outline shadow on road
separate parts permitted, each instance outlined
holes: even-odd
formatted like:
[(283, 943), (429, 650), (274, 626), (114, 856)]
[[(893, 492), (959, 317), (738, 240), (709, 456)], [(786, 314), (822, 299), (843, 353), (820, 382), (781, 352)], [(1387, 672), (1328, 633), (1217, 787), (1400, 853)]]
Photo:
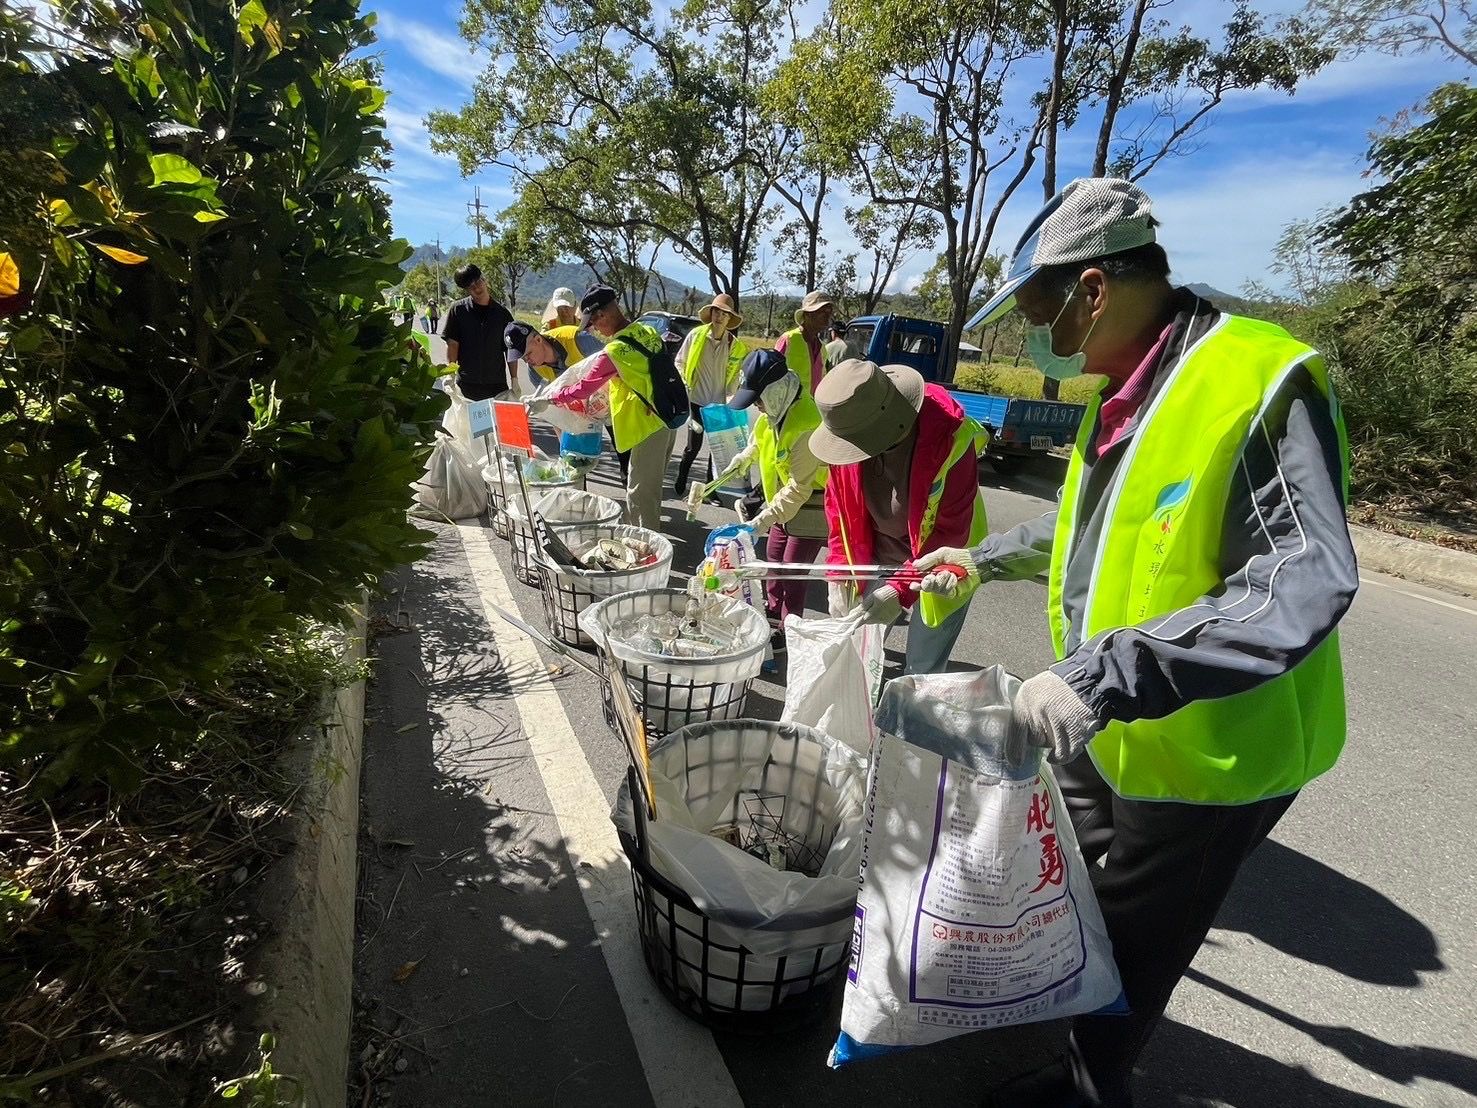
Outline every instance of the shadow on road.
[(1298, 959), (1331, 968), (1352, 978), (1378, 985), (1420, 987), (1422, 974), (1444, 970), (1436, 938), (1427, 926), (1380, 892), (1270, 838), (1250, 856), (1217, 919), (1216, 927), (1244, 932)]
[(1217, 1108), (1224, 1104), (1236, 1108), (1268, 1108), (1275, 1105), (1302, 1108), (1382, 1108), (1389, 1102), (1323, 1081), (1303, 1067), (1280, 1062), (1203, 1031), (1167, 1019), (1160, 1022), (1147, 1050), (1134, 1089), (1137, 1102), (1167, 1108)]

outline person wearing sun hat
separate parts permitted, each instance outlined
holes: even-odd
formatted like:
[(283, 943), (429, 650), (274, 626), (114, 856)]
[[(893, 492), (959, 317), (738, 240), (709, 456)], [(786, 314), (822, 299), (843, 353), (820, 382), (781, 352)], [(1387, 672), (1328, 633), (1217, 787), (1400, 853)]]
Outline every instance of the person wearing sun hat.
[(826, 358), (825, 341), (833, 318), (834, 306), (830, 298), (820, 291), (813, 290), (806, 293), (793, 316), (796, 326), (780, 336), (775, 345), (775, 350), (786, 358), (787, 365), (796, 375), (808, 395), (812, 395), (828, 367)]
[(675, 357), (676, 365), (687, 386), (691, 407), (687, 438), (674, 481), (675, 493), (680, 497), (685, 495), (690, 470), (704, 441), (704, 430), (701, 411), (704, 406), (726, 404), (735, 387), (748, 347), (736, 337), (743, 320), (732, 297), (726, 293), (720, 293), (698, 311), (701, 324), (687, 333)]
[[(874, 563), (910, 567), (917, 558), (939, 547), (955, 548), (982, 540), (987, 530), (986, 510), (978, 483), (978, 458), (987, 441), (984, 431), (940, 385), (928, 383), (912, 368), (853, 359), (840, 362), (822, 379), (814, 398), (822, 422), (810, 435), (809, 448), (830, 469), (824, 502), (828, 525), (828, 564), (836, 567)], [(856, 589), (837, 573), (829, 586), (831, 614), (887, 625), (918, 604), (909, 628), (904, 673), (943, 672), (967, 613), (971, 590), (966, 582), (950, 597), (917, 593), (915, 573), (905, 572), (874, 585), (857, 599)]]
[(541, 329), (547, 333), (556, 327), (576, 326), (578, 319), (578, 307), (573, 290), (566, 287), (558, 287), (553, 292), (540, 317)]
[(918, 561), (922, 590), (950, 596), (960, 583), (954, 573), (935, 574), (933, 560), (965, 567), (970, 583), (1048, 575), (1047, 616), (1057, 662), (1022, 683), (1013, 701), (1012, 757), (1038, 746), (1050, 758), (1097, 892), (1130, 1013), (1074, 1019), (1066, 1057), (994, 1091), (991, 1106), (1130, 1105), (1134, 1066), (1246, 860), (1308, 783), (1334, 766), (1346, 740), (1346, 710), (1338, 628), (1358, 588), (1358, 569), (1345, 518), (1349, 449), (1324, 358), (1277, 325), (1223, 313), (1189, 289), (1174, 287), (1148, 195), (1126, 179), (1086, 178), (1071, 182), (1038, 212), (1015, 249), (1007, 280), (966, 327), (980, 326), (1017, 309), (1025, 317), (1025, 348), (1043, 373), (1058, 380), (1089, 372), (1105, 378), (1081, 424), (1056, 511), (963, 548), (938, 550)]

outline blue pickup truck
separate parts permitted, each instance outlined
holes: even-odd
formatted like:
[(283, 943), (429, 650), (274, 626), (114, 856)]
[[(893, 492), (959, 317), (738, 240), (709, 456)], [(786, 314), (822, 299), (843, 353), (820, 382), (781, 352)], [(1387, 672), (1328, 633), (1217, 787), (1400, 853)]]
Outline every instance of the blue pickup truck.
[(1019, 469), (1027, 457), (1072, 443), (1086, 408), (1082, 405), (1041, 399), (1009, 397), (955, 388), (946, 378), (947, 326), (940, 322), (890, 314), (855, 318), (848, 323), (844, 336), (848, 356), (865, 358), (880, 364), (904, 364), (918, 370), (926, 380), (944, 384), (959, 404), (991, 434), (987, 457), (999, 473), (1008, 474)]

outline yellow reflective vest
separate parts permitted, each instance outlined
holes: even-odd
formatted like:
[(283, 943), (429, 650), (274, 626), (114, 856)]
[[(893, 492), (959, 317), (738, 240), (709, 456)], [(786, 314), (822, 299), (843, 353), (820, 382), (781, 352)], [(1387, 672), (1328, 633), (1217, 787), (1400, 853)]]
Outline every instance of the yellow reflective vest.
[[(1105, 630), (1136, 625), (1189, 607), (1224, 584), (1220, 562), (1224, 516), (1235, 471), (1260, 416), (1290, 374), (1304, 366), (1329, 399), (1343, 449), (1343, 476), (1347, 495), (1348, 454), (1343, 424), (1322, 357), (1274, 324), (1225, 315), (1174, 370), (1149, 405), (1106, 491), (1108, 518), (1096, 550), (1076, 551), (1086, 452), (1095, 432), (1100, 399), (1094, 400), (1082, 422), (1063, 489), (1050, 566), (1048, 613), (1057, 658), (1064, 658), (1068, 627), (1063, 598), (1067, 560), (1090, 555), (1092, 568), (1080, 639), (1084, 643)], [(1087, 747), (1091, 758), (1114, 791), (1124, 797), (1235, 805), (1294, 792), (1334, 765), (1346, 738), (1345, 702), (1339, 642), (1336, 630), (1295, 668), (1242, 693), (1194, 702), (1163, 718), (1110, 723)]]
[(614, 340), (621, 336), (629, 336), (644, 349), (655, 352), (663, 346), (661, 335), (648, 325), (633, 321), (606, 342), (605, 352), (615, 365), (617, 373), (609, 382), (612, 430), (617, 450), (629, 450), (653, 434), (667, 429), (649, 405), (653, 389), (647, 361), (640, 352), (631, 350), (627, 344)]

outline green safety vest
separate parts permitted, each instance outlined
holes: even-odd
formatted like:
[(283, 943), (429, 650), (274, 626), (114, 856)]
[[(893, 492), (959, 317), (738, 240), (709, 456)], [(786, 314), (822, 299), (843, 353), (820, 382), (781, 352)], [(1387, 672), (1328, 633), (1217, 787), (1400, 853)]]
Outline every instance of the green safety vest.
[[(934, 529), (948, 475), (971, 449), (977, 456), (988, 446), (988, 435), (978, 423), (966, 415), (955, 433), (948, 457), (931, 484), (919, 531), (919, 545), (924, 544)], [(945, 597), (931, 593), (921, 593), (917, 602), (925, 625), (936, 628), (951, 614), (967, 602), (978, 583), (962, 580), (954, 597)], [(977, 489), (967, 544), (970, 549), (979, 546), (988, 532), (987, 512), (982, 493)], [(855, 563), (846, 533), (845, 520), (838, 515), (842, 541), (848, 562)]]
[[(711, 324), (701, 324), (694, 329), (686, 363), (678, 368), (689, 391), (696, 389), (696, 376), (704, 348), (711, 336)], [(735, 336), (731, 342), (724, 384), (725, 395), (732, 396), (740, 373), (743, 360), (748, 352), (747, 347)]]
[[(802, 388), (802, 395), (809, 397), (812, 393), (812, 363), (808, 345), (801, 328), (797, 327), (784, 333), (781, 337), (788, 340), (785, 358), (787, 366), (799, 378)], [(824, 351), (821, 361), (824, 367)]]
[[(789, 460), (794, 444), (803, 435), (807, 435), (820, 425), (820, 414), (813, 399), (802, 394), (792, 404), (777, 435), (768, 415), (761, 415), (754, 424), (753, 432), (765, 501), (772, 500), (781, 487), (789, 483), (792, 477)], [(824, 490), (828, 476), (828, 469), (823, 464), (817, 469), (813, 486), (815, 490)]]
[[(1343, 452), (1343, 482), (1347, 497), (1348, 449), (1342, 420), (1322, 357), (1274, 324), (1226, 315), (1176, 367), (1146, 411), (1106, 491), (1106, 523), (1096, 550), (1076, 550), (1086, 451), (1094, 435), (1101, 395), (1092, 402), (1079, 430), (1061, 498), (1050, 567), (1048, 613), (1057, 659), (1065, 658), (1068, 626), (1063, 600), (1066, 565), (1071, 557), (1091, 557), (1092, 567), (1080, 638), (1083, 643), (1104, 631), (1144, 623), (1191, 606), (1224, 585), (1220, 561), (1226, 505), (1249, 435), (1289, 374), (1304, 366), (1330, 401)], [(1111, 723), (1089, 743), (1089, 756), (1119, 796), (1213, 804), (1239, 804), (1292, 793), (1333, 766), (1345, 742), (1346, 719), (1340, 648), (1335, 631), (1294, 669), (1246, 691), (1189, 704), (1165, 718)]]
[[(641, 353), (612, 338), (604, 349), (617, 368), (617, 375), (609, 380), (611, 424), (617, 450), (629, 450), (653, 434), (667, 428), (648, 405), (653, 389), (647, 361)], [(658, 351), (663, 344), (660, 334), (648, 325), (633, 321), (617, 335), (627, 335), (648, 351)]]

